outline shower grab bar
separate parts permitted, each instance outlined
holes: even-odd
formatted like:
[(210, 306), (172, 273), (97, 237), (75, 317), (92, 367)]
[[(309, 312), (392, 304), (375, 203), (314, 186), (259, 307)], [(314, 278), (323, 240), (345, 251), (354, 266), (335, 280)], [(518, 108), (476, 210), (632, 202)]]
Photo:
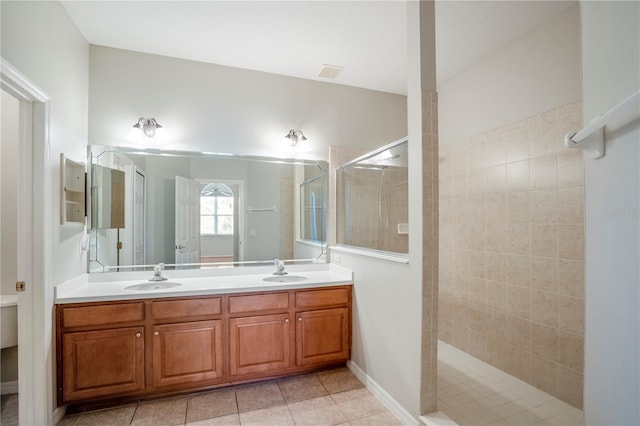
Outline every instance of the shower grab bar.
[(246, 209), (246, 212), (250, 213), (257, 212), (275, 212), (276, 210), (276, 206), (271, 206), (273, 207), (258, 208), (254, 208), (250, 207)]
[(605, 153), (604, 134), (604, 130), (611, 131), (615, 131), (640, 118), (640, 91), (637, 91), (607, 112), (596, 117), (586, 126), (576, 133), (567, 133), (564, 140), (566, 148), (577, 148), (582, 149), (590, 154), (593, 159), (598, 159), (604, 157)]

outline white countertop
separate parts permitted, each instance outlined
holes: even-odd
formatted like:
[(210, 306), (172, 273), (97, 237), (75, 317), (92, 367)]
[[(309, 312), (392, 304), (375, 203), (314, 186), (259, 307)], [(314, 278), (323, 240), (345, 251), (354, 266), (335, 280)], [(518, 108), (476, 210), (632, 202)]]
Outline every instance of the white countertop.
[(142, 290), (128, 290), (124, 288), (136, 284), (148, 283), (149, 272), (139, 273), (140, 278), (133, 278), (129, 273), (124, 280), (114, 280), (113, 276), (107, 277), (101, 281), (96, 281), (100, 276), (90, 278), (87, 274), (56, 286), (55, 297), (56, 304), (153, 298), (193, 296), (262, 291), (288, 290), (293, 289), (343, 285), (353, 283), (353, 276), (351, 271), (338, 265), (326, 264), (325, 265), (302, 266), (287, 267), (288, 275), (303, 276), (305, 280), (290, 282), (266, 282), (262, 279), (272, 275), (273, 268), (252, 268), (251, 274), (238, 274), (238, 271), (229, 271), (230, 276), (219, 270), (203, 271), (204, 276), (188, 276), (194, 274), (186, 274), (181, 276), (181, 271), (166, 271), (162, 274), (172, 282), (178, 282), (181, 286), (164, 289)]

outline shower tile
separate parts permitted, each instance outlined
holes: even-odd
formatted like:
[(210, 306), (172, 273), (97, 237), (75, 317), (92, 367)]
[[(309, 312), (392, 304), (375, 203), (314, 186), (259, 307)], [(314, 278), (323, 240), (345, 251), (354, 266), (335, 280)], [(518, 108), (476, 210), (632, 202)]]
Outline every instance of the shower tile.
[(523, 223), (528, 224), (531, 220), (531, 216), (529, 202), (529, 193), (525, 192), (520, 192), (522, 193), (508, 194), (506, 198), (507, 202), (507, 221), (510, 223)]
[(581, 409), (583, 405), (583, 375), (561, 366), (559, 370), (559, 398), (565, 401)]
[(530, 161), (530, 188), (533, 190), (538, 190), (555, 189), (557, 186), (557, 168), (556, 153), (552, 154), (533, 158)]
[(530, 303), (531, 293), (530, 288), (511, 285), (508, 285), (507, 290), (507, 313), (512, 316), (516, 316), (525, 319), (530, 319)]
[(558, 295), (554, 293), (532, 290), (531, 297), (531, 320), (537, 322), (544, 324), (551, 327), (558, 327)]
[(559, 334), (559, 360), (560, 364), (574, 371), (582, 372), (584, 368), (584, 336), (562, 331)]
[(531, 327), (531, 321), (509, 315), (507, 315), (507, 343), (514, 345), (527, 351), (530, 351), (531, 345), (531, 335), (530, 331)]
[(580, 150), (566, 149), (558, 152), (558, 188), (564, 188), (584, 186), (584, 153)]
[(487, 257), (486, 252), (482, 251), (469, 251), (469, 276), (477, 278), (486, 278), (487, 274)]
[(560, 225), (558, 230), (559, 252), (559, 256), (561, 259), (576, 260), (584, 260), (584, 225)]
[(493, 281), (506, 282), (506, 269), (507, 259), (505, 254), (493, 253), (487, 253), (486, 258), (486, 269), (487, 279)]
[(562, 223), (568, 223), (579, 224), (584, 223), (584, 187), (575, 187), (558, 190), (559, 222)]
[(531, 256), (558, 257), (558, 226), (554, 224), (531, 224)]
[(506, 309), (506, 284), (492, 281), (487, 281), (487, 307), (494, 310), (498, 310), (504, 312)]
[(531, 257), (531, 287), (537, 290), (541, 290), (549, 292), (557, 292), (558, 288), (558, 262), (557, 258), (553, 258)]
[(559, 369), (557, 363), (535, 356), (531, 356), (531, 382), (535, 387), (557, 397), (559, 393), (558, 388), (558, 373)]
[(531, 324), (531, 350), (532, 354), (550, 361), (557, 363), (558, 359), (558, 332), (557, 328), (546, 326), (535, 322)]
[(584, 280), (584, 261), (574, 261), (559, 259), (559, 290), (560, 294), (581, 298), (584, 298), (585, 287)]
[(480, 306), (486, 306), (486, 297), (487, 287), (486, 280), (479, 278), (470, 278), (468, 284), (468, 299), (470, 303)]
[(530, 199), (531, 219), (533, 223), (558, 223), (558, 195), (556, 190), (547, 190), (545, 191), (532, 191), (530, 194)]
[(512, 255), (508, 255), (507, 260), (507, 279), (508, 283), (520, 286), (528, 287), (531, 283), (531, 270), (530, 259), (528, 256)]
[(531, 246), (531, 231), (528, 224), (509, 224), (508, 233), (508, 243), (507, 252), (511, 254), (529, 255)]
[(506, 339), (506, 319), (507, 317), (505, 312), (498, 311), (492, 310), (487, 310), (486, 315), (486, 326), (487, 334), (494, 336), (501, 339)]
[(507, 188), (506, 173), (506, 165), (498, 165), (497, 166), (493, 166), (486, 169), (486, 190), (487, 194), (501, 194), (505, 192)]
[(526, 191), (529, 189), (530, 181), (530, 170), (529, 160), (525, 160), (507, 164), (506, 167), (507, 191), (510, 192), (517, 192)]
[(504, 253), (507, 251), (508, 227), (507, 223), (490, 223), (492, 222), (486, 224), (486, 250), (492, 252)]
[(507, 222), (506, 196), (502, 194), (497, 195), (488, 195), (485, 200), (486, 216), (487, 222), (492, 223), (503, 223)]
[(561, 295), (559, 297), (559, 306), (558, 325), (559, 329), (582, 335), (584, 335), (584, 299), (575, 298)]

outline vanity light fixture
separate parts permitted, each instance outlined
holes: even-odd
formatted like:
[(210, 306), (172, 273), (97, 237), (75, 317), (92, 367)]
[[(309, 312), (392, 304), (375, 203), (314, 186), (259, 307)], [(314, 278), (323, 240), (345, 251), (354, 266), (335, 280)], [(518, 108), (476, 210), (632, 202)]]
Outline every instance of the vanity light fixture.
[(134, 142), (140, 141), (142, 133), (149, 138), (153, 138), (157, 135), (159, 139), (164, 138), (165, 134), (163, 126), (158, 123), (154, 118), (147, 118), (141, 117), (133, 126), (131, 130), (127, 139)]
[(310, 151), (310, 145), (308, 139), (306, 138), (301, 130), (297, 130), (291, 129), (288, 133), (284, 138), (285, 143), (287, 143), (291, 149), (295, 149), (299, 151), (305, 152)]

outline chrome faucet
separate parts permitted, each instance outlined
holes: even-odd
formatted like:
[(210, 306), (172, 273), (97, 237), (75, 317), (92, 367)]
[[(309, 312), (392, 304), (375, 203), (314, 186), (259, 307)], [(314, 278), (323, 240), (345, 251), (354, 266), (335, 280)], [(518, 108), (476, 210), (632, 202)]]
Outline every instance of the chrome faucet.
[(284, 271), (285, 267), (285, 262), (281, 260), (277, 259), (274, 260), (274, 264), (276, 267), (276, 271), (272, 274), (274, 275), (278, 275), (280, 276), (285, 275), (288, 273)]
[(162, 276), (162, 272), (165, 268), (166, 265), (163, 263), (158, 263), (160, 264), (154, 266), (154, 275), (149, 281), (153, 282), (169, 280), (167, 278)]

